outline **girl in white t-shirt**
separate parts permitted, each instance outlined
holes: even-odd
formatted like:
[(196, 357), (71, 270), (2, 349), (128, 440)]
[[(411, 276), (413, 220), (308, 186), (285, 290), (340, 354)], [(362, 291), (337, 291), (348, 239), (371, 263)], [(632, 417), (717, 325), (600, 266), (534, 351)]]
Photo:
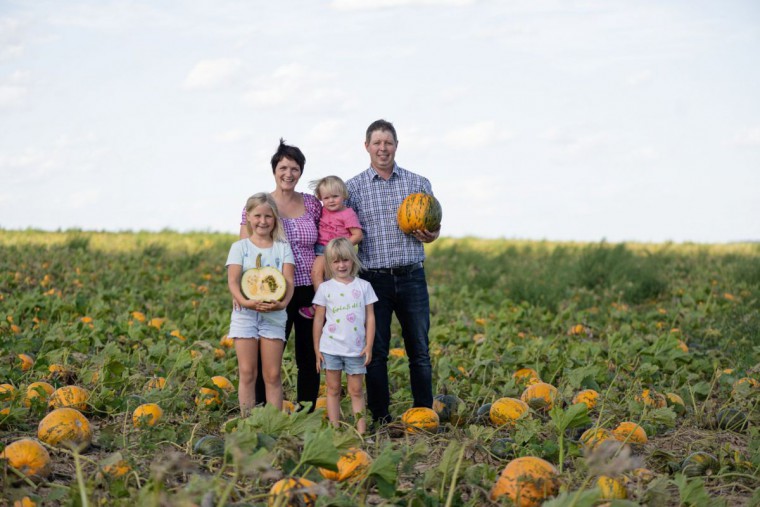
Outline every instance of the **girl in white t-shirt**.
[[(255, 404), (255, 383), (258, 373), (258, 356), (261, 355), (262, 375), (265, 387), (266, 401), (281, 410), (283, 397), (281, 374), (282, 357), (285, 344), (286, 308), (293, 294), (295, 265), (293, 253), (285, 235), (274, 199), (268, 193), (257, 193), (248, 199), (246, 206), (246, 217), (249, 237), (235, 242), (231, 247), (227, 261), (228, 286), (234, 300), (229, 336), (234, 339), (239, 371), (239, 383), (238, 396), (242, 415), (246, 416)], [(241, 281), (243, 272), (256, 266), (258, 256), (261, 256), (261, 267), (271, 266), (282, 272), (287, 283), (285, 297), (280, 301), (259, 301), (249, 300), (242, 294)]]
[(320, 284), (313, 300), (316, 309), (313, 327), (314, 346), (317, 359), (316, 371), (326, 370), (327, 412), (331, 424), (338, 426), (340, 418), (341, 372), (346, 371), (348, 391), (351, 399), (352, 413), (359, 416), (356, 427), (359, 433), (366, 432), (366, 422), (363, 413), (365, 408), (363, 386), (366, 367), (371, 361), (375, 329), (375, 321), (373, 305), (378, 299), (370, 284), (366, 281), (356, 277), (361, 267), (352, 243), (345, 237), (330, 240), (325, 249), (325, 270), (330, 279)]

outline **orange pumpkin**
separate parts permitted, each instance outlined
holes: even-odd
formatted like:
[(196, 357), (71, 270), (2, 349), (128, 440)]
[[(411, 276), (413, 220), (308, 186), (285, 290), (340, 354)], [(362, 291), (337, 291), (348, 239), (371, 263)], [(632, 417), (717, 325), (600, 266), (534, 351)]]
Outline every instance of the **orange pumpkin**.
[(596, 484), (601, 493), (601, 499), (605, 500), (622, 499), (627, 498), (627, 491), (625, 486), (622, 481), (608, 476), (600, 476), (597, 480)]
[(391, 348), (389, 351), (389, 357), (398, 358), (402, 358), (406, 356), (406, 352), (404, 348)]
[(402, 414), (401, 420), (404, 424), (408, 433), (434, 432), (438, 429), (440, 422), (438, 415), (434, 410), (424, 407), (414, 407), (409, 409)]
[(641, 393), (635, 397), (636, 401), (644, 404), (645, 406), (653, 408), (662, 408), (667, 405), (667, 401), (665, 396), (659, 393), (652, 389), (643, 389)]
[(351, 448), (338, 459), (337, 466), (338, 470), (334, 471), (323, 468), (319, 468), (319, 472), (325, 479), (339, 482), (361, 478), (365, 473), (371, 462), (371, 458), (368, 453), (360, 449), (355, 448)]
[(135, 428), (146, 427), (150, 427), (155, 426), (157, 422), (163, 417), (163, 411), (160, 406), (154, 403), (148, 403), (138, 406), (133, 413), (133, 424)]
[(16, 389), (13, 385), (5, 383), (6, 384), (0, 384), (0, 401), (11, 401), (15, 398), (16, 394)]
[(44, 418), (40, 422), (38, 426), (38, 439), (47, 444), (52, 446), (56, 446), (60, 445), (68, 447), (86, 448), (90, 444), (92, 437), (92, 431), (91, 426), (87, 418), (78, 411), (72, 408), (65, 407), (56, 409), (51, 412)]
[(226, 377), (222, 376), (215, 376), (210, 379), (214, 385), (223, 390), (229, 392), (234, 391), (234, 385)]
[(166, 387), (166, 377), (158, 377), (154, 377), (147, 382), (145, 386), (145, 389), (149, 390), (153, 389), (162, 390)]
[(416, 193), (406, 197), (399, 207), (397, 213), (397, 219), (398, 225), (402, 232), (409, 234), (416, 230), (426, 230), (431, 232), (439, 230), (442, 218), (442, 210), (439, 202), (432, 194)]
[(550, 384), (544, 382), (540, 382), (528, 386), (523, 392), (521, 396), (521, 400), (526, 403), (535, 410), (546, 411), (550, 410), (558, 397), (558, 392), (557, 388)]
[(489, 412), (489, 417), (492, 423), (497, 426), (504, 426), (513, 427), (516, 421), (529, 411), (528, 405), (521, 400), (515, 398), (505, 397), (497, 400), (491, 404)]
[(216, 408), (222, 405), (222, 400), (220, 394), (217, 390), (210, 388), (206, 388), (204, 387), (199, 389), (199, 394), (195, 397), (195, 402), (198, 407), (204, 408)]
[[(314, 482), (304, 478), (285, 478), (276, 482), (269, 491), (268, 506), (272, 507), (276, 505), (285, 506), (294, 506), (313, 507), (318, 496), (313, 492), (316, 485)], [(284, 497), (287, 500), (284, 502), (280, 499)]]
[(531, 368), (522, 368), (514, 372), (512, 376), (516, 384), (523, 387), (537, 383), (541, 381), (540, 377), (537, 371)]
[(220, 346), (224, 348), (230, 349), (234, 347), (234, 340), (226, 335), (224, 335), (220, 340)]
[(585, 403), (589, 411), (594, 408), (598, 402), (599, 394), (598, 392), (592, 389), (586, 389), (579, 392), (574, 396), (572, 400), (572, 404)]
[(14, 500), (13, 507), (35, 507), (38, 505), (37, 504), (33, 499), (28, 496), (25, 496), (18, 500)]
[(56, 379), (58, 380), (67, 381), (71, 379), (75, 376), (73, 371), (67, 367), (59, 364), (51, 364), (48, 368), (49, 373), (48, 378)]
[(580, 442), (583, 447), (588, 450), (592, 450), (605, 441), (614, 439), (613, 434), (608, 430), (604, 428), (591, 428), (581, 433)]
[(540, 458), (528, 456), (515, 459), (508, 463), (490, 492), (490, 500), (495, 500), (502, 496), (507, 496), (517, 507), (536, 507), (542, 504), (545, 499), (556, 494), (559, 488), (558, 471), (552, 464)]
[(612, 434), (618, 441), (636, 444), (645, 444), (648, 440), (645, 430), (637, 424), (632, 422), (621, 422), (618, 427), (612, 430)]
[(88, 390), (77, 386), (65, 386), (57, 389), (52, 395), (48, 403), (51, 408), (71, 407), (84, 412), (87, 408), (87, 404), (90, 394)]
[(23, 401), (24, 406), (31, 407), (35, 400), (47, 404), (49, 397), (54, 393), (55, 389), (52, 385), (46, 382), (34, 382), (27, 387), (25, 398)]
[(282, 405), (282, 411), (289, 415), (290, 415), (296, 412), (296, 407), (294, 403), (288, 400), (283, 400)]
[(7, 446), (0, 455), (0, 458), (6, 459), (10, 465), (26, 476), (32, 478), (45, 478), (50, 474), (51, 468), (51, 461), (50, 456), (46, 449), (37, 441), (29, 438), (25, 438), (13, 442)]
[(21, 353), (17, 355), (17, 356), (20, 361), (20, 367), (22, 371), (28, 371), (33, 367), (34, 363), (34, 359), (27, 354)]
[(679, 415), (683, 415), (686, 411), (686, 407), (684, 401), (682, 397), (675, 393), (667, 393), (665, 394), (667, 406), (673, 409), (674, 412)]
[(131, 468), (128, 462), (122, 457), (121, 453), (117, 452), (109, 456), (99, 464), (100, 470), (103, 475), (113, 478), (117, 478), (125, 476), (126, 474), (130, 472)]

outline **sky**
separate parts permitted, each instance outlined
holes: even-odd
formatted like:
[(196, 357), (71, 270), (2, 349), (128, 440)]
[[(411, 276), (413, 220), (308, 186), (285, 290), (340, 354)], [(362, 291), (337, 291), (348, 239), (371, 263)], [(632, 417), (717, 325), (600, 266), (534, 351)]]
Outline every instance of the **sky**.
[(331, 173), (346, 179), (369, 167), (363, 140), (367, 126), (379, 117), (393, 122), (398, 132), (397, 164), (429, 178), (443, 209), (443, 236), (569, 241), (722, 242), (760, 240), (760, 2), (732, 0), (381, 0), (215, 1), (0, 0), (0, 229), (160, 230), (238, 232), (241, 208), (250, 194), (275, 188), (269, 161), (281, 137), (302, 149), (307, 159), (299, 189), (309, 193), (308, 182)]

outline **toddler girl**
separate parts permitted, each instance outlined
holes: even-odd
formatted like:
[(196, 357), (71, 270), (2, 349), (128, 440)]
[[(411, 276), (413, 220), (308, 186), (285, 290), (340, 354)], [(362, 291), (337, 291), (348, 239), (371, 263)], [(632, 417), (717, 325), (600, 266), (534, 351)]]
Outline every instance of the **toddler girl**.
[[(311, 183), (311, 187), (314, 188), (316, 197), (321, 200), (323, 204), (318, 231), (318, 238), (315, 247), (316, 259), (312, 267), (311, 276), (315, 291), (324, 280), (325, 268), (324, 251), (327, 244), (330, 240), (339, 237), (348, 238), (353, 245), (357, 245), (363, 238), (361, 226), (354, 210), (345, 206), (344, 202), (348, 197), (348, 192), (345, 184), (338, 176), (328, 176)], [(299, 308), (299, 315), (311, 320), (314, 316), (314, 306)]]

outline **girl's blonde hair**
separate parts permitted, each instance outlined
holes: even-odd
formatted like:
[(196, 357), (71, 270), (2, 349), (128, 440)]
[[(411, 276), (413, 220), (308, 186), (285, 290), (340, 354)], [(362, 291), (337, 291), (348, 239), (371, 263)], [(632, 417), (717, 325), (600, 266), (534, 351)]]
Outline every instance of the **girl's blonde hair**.
[(327, 192), (325, 193), (334, 192), (342, 195), (344, 200), (348, 198), (348, 190), (344, 181), (337, 176), (332, 175), (310, 182), (309, 187), (313, 189), (316, 197), (321, 200), (322, 197), (320, 189), (324, 188)]
[(362, 267), (361, 263), (358, 258), (355, 248), (347, 238), (341, 238), (331, 239), (326, 246), (324, 254), (325, 258), (325, 269), (327, 277), (332, 278), (334, 275), (331, 268), (332, 262), (336, 260), (351, 260), (353, 264), (350, 275), (355, 278)]
[(276, 203), (269, 193), (261, 192), (255, 194), (248, 198), (245, 208), (246, 212), (246, 226), (249, 236), (253, 235), (253, 231), (250, 222), (247, 218), (247, 214), (251, 212), (255, 208), (261, 205), (268, 205), (272, 210), (275, 220), (275, 224), (272, 230), (272, 239), (275, 241), (287, 242), (287, 238), (281, 221)]

